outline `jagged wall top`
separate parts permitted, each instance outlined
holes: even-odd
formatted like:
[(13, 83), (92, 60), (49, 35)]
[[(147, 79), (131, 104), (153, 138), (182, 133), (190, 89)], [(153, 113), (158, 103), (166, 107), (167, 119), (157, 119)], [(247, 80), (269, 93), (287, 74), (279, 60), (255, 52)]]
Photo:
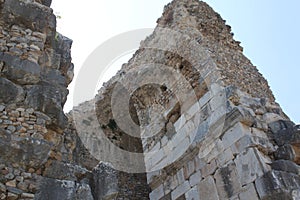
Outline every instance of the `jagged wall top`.
[(158, 27), (165, 27), (180, 30), (186, 33), (192, 37), (193, 29), (197, 30), (202, 34), (203, 38), (196, 38), (199, 43), (205, 47), (212, 58), (216, 63), (222, 76), (222, 79), (226, 85), (233, 85), (255, 97), (261, 97), (269, 99), (270, 101), (274, 101), (275, 99), (266, 80), (263, 77), (258, 71), (256, 67), (252, 65), (251, 61), (243, 55), (243, 49), (238, 42), (233, 39), (233, 34), (231, 31), (231, 27), (225, 24), (225, 20), (206, 3), (202, 1), (194, 0), (175, 0), (165, 6), (163, 16), (158, 19)]

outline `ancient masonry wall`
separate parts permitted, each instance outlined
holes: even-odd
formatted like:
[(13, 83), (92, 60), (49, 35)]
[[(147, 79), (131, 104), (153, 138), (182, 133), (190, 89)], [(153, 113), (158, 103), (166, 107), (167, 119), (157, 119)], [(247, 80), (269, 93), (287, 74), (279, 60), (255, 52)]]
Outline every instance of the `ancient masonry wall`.
[(81, 144), (71, 123), (63, 112), (63, 106), (66, 100), (68, 92), (67, 87), (73, 77), (73, 66), (70, 53), (72, 41), (56, 32), (56, 18), (50, 6), (51, 1), (15, 0), (1, 0), (0, 5), (0, 128), (0, 199), (93, 199), (89, 182), (92, 177), (92, 168), (98, 164), (90, 157)]
[[(176, 107), (171, 104), (164, 104), (168, 109), (162, 116), (170, 116), (166, 121), (166, 129), (160, 134), (153, 138), (143, 139), (143, 147), (146, 154), (145, 159), (146, 168), (151, 172), (146, 175), (151, 188), (150, 199), (186, 199), (190, 200), (205, 199), (299, 199), (300, 190), (299, 163), (297, 156), (299, 141), (299, 127), (290, 121), (275, 102), (267, 83), (247, 58), (243, 56), (241, 46), (231, 38), (230, 27), (226, 26), (224, 21), (205, 3), (192, 0), (174, 1), (165, 7), (164, 16), (158, 20), (158, 27), (175, 29), (182, 34), (187, 34), (192, 40), (177, 40), (177, 52), (183, 56), (182, 46), (191, 48), (191, 41), (196, 41), (200, 44), (195, 54), (188, 57), (193, 67), (200, 71), (200, 84), (205, 83), (208, 89), (195, 101), (190, 102), (190, 106), (172, 121)], [(144, 41), (143, 46), (152, 46), (154, 42), (166, 44), (159, 29), (157, 28), (153, 35)], [(190, 66), (184, 65), (181, 73), (186, 68)], [(167, 40), (172, 41), (170, 34)], [(147, 56), (143, 55), (143, 62)], [(153, 118), (160, 117), (155, 114)], [(158, 127), (150, 127), (154, 130)], [(199, 58), (197, 54), (202, 54)]]
[[(73, 66), (71, 62), (70, 50), (72, 41), (56, 32), (56, 19), (50, 6), (52, 0), (0, 0), (0, 195), (0, 199), (162, 199), (194, 199), (300, 199), (300, 158), (299, 141), (300, 127), (291, 122), (276, 103), (265, 79), (243, 54), (238, 42), (234, 41), (230, 28), (207, 4), (196, 0), (175, 0), (165, 7), (164, 14), (158, 21), (158, 25), (153, 34), (143, 41), (140, 48), (129, 61), (101, 90), (94, 100), (83, 103), (66, 116), (62, 109), (68, 93), (66, 88), (73, 78)], [(133, 92), (130, 99), (129, 112), (134, 122), (142, 127), (141, 136), (155, 132), (151, 137), (133, 138), (119, 127), (112, 113), (112, 94), (117, 82), (126, 78), (128, 86), (136, 84), (140, 79), (133, 71), (137, 69), (139, 74), (147, 74), (152, 64), (179, 72), (185, 80), (178, 78), (174, 88), (167, 86), (168, 69), (156, 74), (163, 84), (144, 85)], [(101, 127), (109, 140), (121, 149), (135, 153), (141, 153), (145, 156), (137, 160), (127, 160), (139, 163), (148, 172), (138, 174), (116, 171), (110, 163), (100, 161), (93, 157), (89, 150), (104, 142), (94, 140), (91, 124), (96, 123)], [(83, 133), (90, 146), (84, 146), (79, 133), (78, 129), (87, 130)], [(82, 120), (74, 125), (74, 116), (77, 112)], [(96, 104), (96, 116), (91, 114)]]
[[(131, 95), (129, 107), (130, 116), (134, 122), (142, 127), (141, 136), (142, 151), (145, 155), (144, 160), (148, 183), (151, 189), (149, 198), (154, 200), (161, 199), (165, 200), (186, 199), (190, 200), (209, 199), (299, 199), (300, 187), (298, 152), (298, 141), (299, 127), (292, 123), (275, 102), (273, 95), (266, 81), (258, 71), (243, 54), (238, 42), (234, 41), (230, 28), (220, 16), (216, 13), (205, 3), (194, 0), (175, 0), (166, 7), (153, 34), (143, 41), (139, 49), (128, 63), (123, 65), (121, 70), (102, 88), (95, 99), (98, 120), (111, 142), (123, 149), (134, 152), (141, 152), (139, 142), (129, 136), (118, 125), (112, 111), (112, 95), (118, 82), (122, 82), (127, 88), (144, 81), (142, 74), (147, 74), (150, 69), (153, 80), (160, 80), (161, 85), (153, 84), (141, 85)], [(168, 88), (168, 70), (161, 70), (157, 73), (156, 69), (166, 67), (180, 73), (191, 87), (190, 93), (184, 93), (186, 82), (178, 77), (175, 88)], [(131, 149), (130, 141), (134, 141), (136, 149)], [(91, 149), (97, 143), (90, 141)], [(145, 138), (148, 133), (156, 133)], [(158, 68), (150, 68), (153, 64)]]
[(71, 61), (71, 50), (72, 41), (56, 32), (56, 18), (50, 6), (51, 0), (36, 1), (32, 0), (2, 0), (0, 4), (0, 131), (0, 199), (81, 199), (87, 200), (92, 199), (148, 199), (149, 191), (145, 174), (130, 174), (114, 170), (109, 163), (100, 162), (94, 158), (82, 143), (78, 135), (71, 115), (66, 116), (63, 112), (63, 106), (66, 100), (68, 92), (67, 87), (73, 77), (73, 65)]

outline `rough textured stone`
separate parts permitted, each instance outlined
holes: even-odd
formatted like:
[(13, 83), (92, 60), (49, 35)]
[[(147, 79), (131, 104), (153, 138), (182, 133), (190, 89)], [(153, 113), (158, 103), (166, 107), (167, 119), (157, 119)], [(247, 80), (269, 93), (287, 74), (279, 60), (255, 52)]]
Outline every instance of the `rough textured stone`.
[(299, 188), (300, 186), (300, 180), (299, 176), (285, 172), (277, 171), (272, 170), (256, 180), (255, 183), (256, 188), (260, 198), (265, 200), (278, 199), (292, 199), (292, 191)]
[(196, 186), (192, 188), (185, 194), (185, 196), (186, 200), (200, 200), (200, 196), (198, 191), (198, 187)]
[(253, 200), (257, 200), (259, 199), (255, 188), (253, 184), (250, 184), (248, 185), (244, 187), (243, 187), (242, 191), (243, 190), (239, 195), (239, 199), (242, 200), (249, 200), (249, 199)]
[(149, 194), (150, 199), (160, 199), (164, 196), (164, 192), (163, 185), (161, 185), (158, 187)]
[[(233, 38), (230, 27), (206, 3), (195, 0), (175, 0), (166, 6), (154, 33), (141, 42), (141, 47), (113, 78), (104, 85), (95, 99), (82, 104), (67, 116), (62, 111), (68, 93), (67, 88), (73, 77), (73, 65), (71, 61), (71, 40), (56, 32), (56, 20), (50, 5), (52, 0), (0, 0), (0, 181), (0, 199), (34, 198), (39, 199), (151, 199), (257, 199), (256, 190), (261, 199), (289, 199), (299, 197), (299, 167), (294, 163), (300, 163), (300, 137), (299, 127), (293, 125), (275, 102), (273, 95), (265, 79), (242, 53), (242, 47)], [(94, 137), (98, 130), (91, 125), (96, 121), (109, 140), (122, 150), (137, 153), (144, 153), (156, 149), (159, 154), (129, 160), (114, 154), (109, 156), (122, 163), (123, 159), (131, 164), (136, 162), (144, 169), (158, 167), (158, 171), (138, 174), (117, 171), (108, 163), (99, 162), (89, 151), (91, 146), (96, 151), (105, 144)], [(120, 124), (112, 110), (112, 97), (117, 81), (128, 78), (128, 86), (139, 85), (130, 96), (129, 105), (129, 114), (135, 124), (150, 132), (159, 129), (156, 134), (148, 138), (131, 137)], [(156, 74), (150, 70), (149, 63), (165, 65), (184, 78), (191, 87), (189, 91), (183, 92), (187, 87), (181, 80), (176, 80), (175, 89), (163, 84), (138, 85), (148, 78), (140, 78), (141, 74)], [(76, 128), (83, 128), (87, 133), (84, 139), (80, 138)], [(157, 74), (157, 80), (165, 80), (171, 77), (162, 72)], [(79, 111), (83, 120), (79, 123), (75, 122), (74, 111)], [(167, 151), (161, 149), (169, 143), (173, 143), (172, 148)], [(121, 108), (127, 106), (129, 102), (116, 104)], [(97, 111), (96, 115), (91, 116), (91, 107)], [(271, 165), (273, 171), (269, 172), (267, 164)], [(279, 147), (274, 154), (275, 148), (275, 142)], [(178, 97), (184, 97), (183, 101), (179, 102)], [(109, 147), (103, 152), (112, 152)], [(136, 69), (138, 73), (130, 73)]]
[(24, 91), (21, 87), (8, 80), (4, 78), (0, 77), (0, 103), (5, 103), (18, 102), (23, 100), (25, 96)]
[(245, 152), (240, 155), (235, 159), (235, 163), (236, 165), (239, 178), (239, 182), (243, 185), (249, 184), (249, 183), (253, 182), (257, 178), (263, 175), (268, 169), (267, 165), (265, 164), (261, 154), (260, 153), (257, 149), (250, 148)]
[(219, 199), (217, 189), (213, 177), (209, 176), (207, 178), (200, 182), (200, 184), (198, 186), (199, 194), (201, 198), (201, 199), (214, 200)]
[(104, 163), (102, 162), (94, 169), (93, 174), (94, 186), (93, 190), (95, 191), (95, 198), (99, 200), (109, 198), (115, 198), (118, 194), (119, 189), (118, 186), (118, 178), (119, 174), (118, 171), (114, 170), (112, 166), (108, 163)]
[(0, 159), (6, 161), (8, 164), (9, 162), (13, 163), (17, 162), (24, 166), (40, 167), (43, 163), (45, 163), (48, 157), (48, 155), (50, 151), (51, 145), (47, 142), (42, 140), (30, 139), (22, 139), (18, 141), (17, 145), (12, 144), (12, 138), (10, 134), (0, 128), (0, 148), (1, 152), (4, 152), (0, 155)]
[(214, 178), (216, 179), (216, 185), (220, 199), (225, 199), (233, 197), (236, 194), (241, 191), (241, 184), (237, 173), (237, 169), (233, 162), (228, 165), (228, 166), (221, 168), (215, 172)]
[(2, 60), (6, 63), (7, 67), (7, 71), (3, 73), (7, 78), (17, 83), (26, 85), (27, 84), (36, 84), (40, 81), (42, 77), (41, 72), (42, 71), (41, 67), (37, 64), (27, 60), (22, 60), (18, 57), (3, 53), (1, 53), (0, 56), (0, 60)]
[(174, 191), (172, 191), (171, 195), (172, 199), (176, 199), (180, 197), (180, 196), (185, 194), (190, 188), (190, 185), (188, 181), (185, 181), (185, 182), (175, 188)]
[(78, 183), (71, 181), (63, 181), (47, 178), (42, 178), (39, 182), (40, 187), (35, 195), (35, 199), (41, 200), (44, 199), (67, 199), (65, 200), (81, 199), (83, 198), (89, 200), (93, 200), (93, 197), (91, 193), (90, 187), (87, 185)]
[(287, 160), (278, 160), (274, 161), (271, 165), (272, 169), (280, 171), (283, 171), (293, 173), (299, 175), (300, 173), (300, 169), (299, 165), (298, 165), (291, 161)]

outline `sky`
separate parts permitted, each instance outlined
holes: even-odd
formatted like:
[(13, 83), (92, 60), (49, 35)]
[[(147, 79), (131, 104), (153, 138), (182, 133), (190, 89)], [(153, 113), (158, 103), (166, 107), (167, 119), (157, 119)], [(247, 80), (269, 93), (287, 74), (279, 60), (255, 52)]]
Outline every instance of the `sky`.
[[(299, 88), (300, 84), (299, 52), (300, 42), (300, 0), (294, 0), (279, 1), (269, 0), (221, 0), (205, 0), (209, 5), (225, 19), (227, 24), (231, 26), (235, 40), (240, 41), (246, 55), (259, 70), (268, 81), (277, 101), (283, 109), (286, 114), (296, 123), (300, 123), (300, 92)], [(119, 34), (136, 29), (147, 28), (154, 28), (156, 25), (156, 21), (162, 14), (164, 6), (171, 1), (169, 0), (92, 0), (79, 1), (69, 0), (52, 0), (52, 7), (57, 17), (58, 25), (57, 29), (59, 32), (73, 40), (72, 52), (73, 62), (75, 65), (75, 76), (73, 81), (69, 87), (70, 93), (65, 107), (65, 111), (72, 109), (73, 103), (72, 97), (77, 75), (81, 67), (89, 55), (100, 45), (109, 39)], [(121, 67), (121, 63), (125, 62), (130, 58), (132, 51), (115, 62), (109, 69), (103, 78), (104, 82), (114, 75), (117, 69)], [(93, 97), (87, 97), (87, 101)]]

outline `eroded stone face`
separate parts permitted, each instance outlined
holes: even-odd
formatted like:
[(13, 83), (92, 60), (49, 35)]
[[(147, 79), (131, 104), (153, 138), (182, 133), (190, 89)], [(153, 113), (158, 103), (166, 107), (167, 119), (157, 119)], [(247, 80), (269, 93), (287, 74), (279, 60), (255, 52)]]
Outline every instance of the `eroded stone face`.
[[(234, 40), (229, 26), (206, 3), (193, 0), (175, 0), (166, 6), (163, 15), (158, 21), (158, 26), (153, 33), (141, 43), (141, 47), (116, 76), (111, 79), (93, 100), (82, 104), (66, 116), (62, 111), (68, 92), (67, 87), (73, 77), (73, 65), (71, 61), (71, 40), (56, 32), (56, 21), (50, 6), (51, 0), (22, 1), (16, 0), (0, 1), (0, 169), (0, 199), (166, 199), (279, 199), (299, 199), (300, 180), (299, 175), (299, 127), (290, 122), (276, 103), (266, 81), (246, 57), (242, 53), (242, 47)], [(136, 138), (122, 127), (114, 112), (112, 102), (116, 103), (119, 109), (128, 105), (128, 113), (134, 125), (139, 128)], [(119, 171), (111, 164), (95, 158), (95, 153), (104, 154), (106, 159), (126, 163), (126, 167), (131, 166), (130, 171)], [(116, 89), (119, 99), (127, 97), (122, 88), (115, 89), (119, 81), (134, 89), (125, 103), (114, 96)], [(127, 156), (121, 156), (105, 142), (109, 142), (121, 150), (128, 152)], [(182, 75), (173, 82), (175, 87), (167, 81), (172, 73)], [(96, 139), (100, 127), (107, 141)], [(146, 75), (163, 82), (155, 82), (139, 85), (150, 78)], [(76, 111), (81, 116), (80, 121), (74, 119)], [(134, 152), (143, 155), (136, 159)], [(104, 147), (105, 151), (99, 152), (99, 146)], [(84, 138), (78, 129), (84, 130)], [(126, 127), (126, 118), (121, 116)], [(138, 170), (133, 166), (140, 166)]]

